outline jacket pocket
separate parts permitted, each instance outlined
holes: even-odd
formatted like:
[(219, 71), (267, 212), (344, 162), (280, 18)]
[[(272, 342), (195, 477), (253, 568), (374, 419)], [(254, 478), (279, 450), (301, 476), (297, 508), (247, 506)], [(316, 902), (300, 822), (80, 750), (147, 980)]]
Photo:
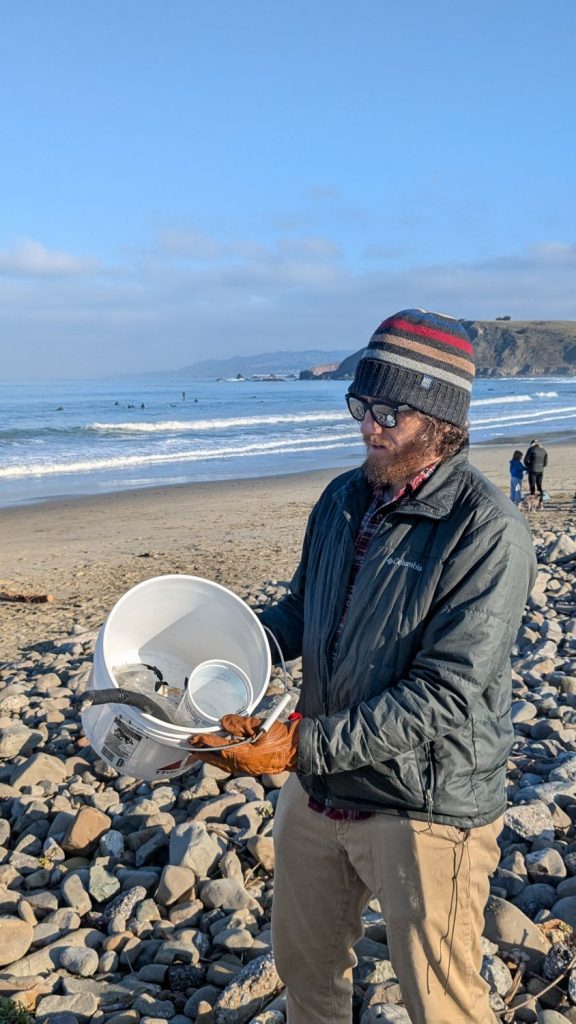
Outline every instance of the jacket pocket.
[(371, 776), (371, 780), (379, 792), (379, 801), (395, 808), (409, 808), (423, 810), (425, 803), (425, 796), (422, 773), (418, 761), (416, 753), (411, 750), (393, 759), (381, 763), (366, 771), (367, 775)]

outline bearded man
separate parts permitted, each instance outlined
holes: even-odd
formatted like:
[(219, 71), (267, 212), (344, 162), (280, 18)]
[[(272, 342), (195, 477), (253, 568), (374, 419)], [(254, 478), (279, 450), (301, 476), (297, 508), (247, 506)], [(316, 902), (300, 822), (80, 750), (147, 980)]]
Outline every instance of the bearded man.
[[(505, 767), (512, 740), (510, 654), (535, 574), (534, 548), (523, 516), (468, 460), (467, 420), (474, 369), (473, 347), (461, 321), (413, 308), (396, 314), (381, 323), (360, 359), (346, 400), (368, 450), (364, 465), (332, 480), (310, 516), (302, 557), (287, 597), (261, 615), (289, 660), (303, 654), (303, 681), (297, 714), (251, 744), (218, 753), (221, 737), (205, 735), (206, 759), (230, 770), (254, 773), (292, 771), (279, 797), (274, 826), (276, 858), (272, 941), (278, 970), (287, 987), (288, 1024), (349, 1024), (352, 1018), (353, 946), (362, 934), (361, 916), (372, 894), (379, 898), (392, 963), (412, 1024), (486, 1024), (495, 1020), (480, 971), (484, 905), (499, 856), (497, 840), (505, 807)], [(227, 715), (222, 726), (235, 736), (255, 735), (261, 720)]]

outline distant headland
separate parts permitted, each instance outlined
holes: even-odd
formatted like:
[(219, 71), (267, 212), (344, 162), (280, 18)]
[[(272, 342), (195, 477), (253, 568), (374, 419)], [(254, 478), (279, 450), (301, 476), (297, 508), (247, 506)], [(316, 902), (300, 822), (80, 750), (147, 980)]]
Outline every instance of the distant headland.
[[(554, 376), (576, 376), (576, 321), (513, 321), (508, 315), (492, 321), (461, 321), (470, 335), (476, 349), (477, 375), (481, 377)], [(301, 370), (300, 379), (352, 379), (358, 361), (364, 347), (345, 359), (335, 368), (317, 367)]]

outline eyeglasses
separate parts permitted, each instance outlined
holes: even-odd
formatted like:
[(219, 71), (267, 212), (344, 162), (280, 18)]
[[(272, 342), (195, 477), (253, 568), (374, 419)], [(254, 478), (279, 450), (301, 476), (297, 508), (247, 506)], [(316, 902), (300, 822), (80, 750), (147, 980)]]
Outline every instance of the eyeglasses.
[(369, 401), (351, 394), (347, 394), (346, 397), (348, 408), (353, 418), (360, 422), (363, 421), (367, 411), (369, 411), (372, 417), (377, 424), (384, 428), (392, 428), (396, 426), (397, 422), (397, 413), (403, 411), (408, 411), (411, 407), (407, 405), (394, 406), (377, 400), (373, 401)]

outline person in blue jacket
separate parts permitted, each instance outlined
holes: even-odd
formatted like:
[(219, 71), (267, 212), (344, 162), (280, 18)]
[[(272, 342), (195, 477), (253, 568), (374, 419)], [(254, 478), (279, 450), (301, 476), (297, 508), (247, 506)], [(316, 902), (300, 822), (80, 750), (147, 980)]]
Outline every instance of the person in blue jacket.
[(510, 476), (510, 498), (517, 507), (522, 499), (522, 483), (523, 477), (528, 471), (522, 461), (523, 455), (520, 450), (515, 450), (509, 464)]

